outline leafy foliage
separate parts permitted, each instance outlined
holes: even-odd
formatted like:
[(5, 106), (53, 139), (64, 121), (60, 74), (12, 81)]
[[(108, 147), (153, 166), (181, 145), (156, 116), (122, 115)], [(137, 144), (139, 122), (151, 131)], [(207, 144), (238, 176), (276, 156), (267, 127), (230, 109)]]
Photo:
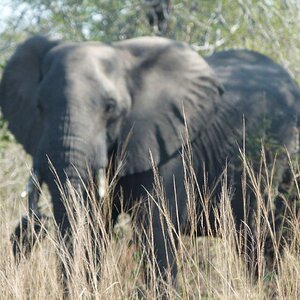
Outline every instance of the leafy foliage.
[[(273, 57), (287, 67), (295, 76), (299, 78), (300, 42), (299, 34), (300, 14), (300, 2), (296, 0), (205, 0), (172, 0), (170, 6), (169, 23), (165, 35), (171, 38), (188, 42), (203, 54), (208, 54), (220, 49), (236, 47), (244, 47), (260, 51)], [(13, 6), (14, 14), (5, 22), (6, 26), (0, 39), (0, 43), (23, 40), (24, 36), (38, 32), (45, 33), (71, 40), (99, 40), (105, 42), (158, 33), (148, 24), (147, 11), (149, 1), (141, 0), (69, 0), (61, 1), (39, 0), (12, 0), (9, 4)]]
[(3, 119), (1, 115), (0, 116), (0, 150), (2, 149), (6, 149), (9, 142), (15, 142), (15, 140), (11, 133), (10, 133), (8, 129), (7, 122)]

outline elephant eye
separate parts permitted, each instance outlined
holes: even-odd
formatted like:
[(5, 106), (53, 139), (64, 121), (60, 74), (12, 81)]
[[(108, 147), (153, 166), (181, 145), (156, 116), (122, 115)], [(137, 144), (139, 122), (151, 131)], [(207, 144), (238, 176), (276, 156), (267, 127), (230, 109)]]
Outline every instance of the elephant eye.
[(112, 114), (116, 109), (117, 104), (115, 99), (113, 98), (108, 98), (107, 100), (106, 98), (105, 105), (105, 113), (108, 114)]

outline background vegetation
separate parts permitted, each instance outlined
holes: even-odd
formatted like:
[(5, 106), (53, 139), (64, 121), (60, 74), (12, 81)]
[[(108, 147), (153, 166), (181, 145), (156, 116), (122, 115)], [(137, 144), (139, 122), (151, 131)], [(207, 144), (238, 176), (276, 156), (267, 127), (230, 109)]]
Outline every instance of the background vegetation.
[[(271, 56), (286, 66), (294, 76), (299, 77), (300, 71), (300, 33), (299, 29), (300, 19), (300, 1), (294, 0), (171, 0), (170, 4), (168, 25), (163, 35), (171, 38), (188, 42), (203, 54), (209, 54), (217, 50), (229, 48), (244, 47), (260, 51)], [(147, 15), (149, 11), (149, 3), (160, 1), (158, 0), (75, 0), (53, 1), (47, 0), (2, 0), (2, 6), (9, 6), (12, 10), (12, 14), (1, 22), (0, 50), (2, 63), (14, 48), (17, 42), (34, 33), (45, 33), (71, 40), (88, 40), (111, 41), (125, 39), (143, 35), (149, 35), (157, 33), (153, 27), (149, 26)], [(160, 0), (161, 3), (167, 0)]]
[[(300, 83), (300, 0), (170, 0), (170, 6), (168, 24), (165, 31), (160, 33), (155, 26), (149, 26), (147, 15), (150, 1), (136, 0), (1, 0), (0, 8), (0, 71), (18, 43), (34, 33), (43, 33), (70, 40), (97, 40), (106, 42), (139, 36), (160, 34), (171, 38), (188, 42), (202, 55), (208, 55), (215, 51), (230, 48), (249, 48), (267, 54), (286, 67), (292, 76)], [(175, 290), (170, 286), (166, 286), (166, 293), (170, 299), (300, 299), (300, 259), (299, 248), (300, 242), (299, 217), (291, 211), (285, 222), (292, 231), (289, 235), (289, 247), (283, 248), (284, 259), (276, 262), (274, 268), (268, 268), (263, 258), (263, 250), (258, 248), (259, 278), (255, 281), (247, 272), (241, 258), (241, 250), (233, 246), (237, 238), (233, 228), (230, 210), (226, 205), (228, 198), (227, 188), (225, 184), (221, 197), (224, 208), (218, 219), (221, 224), (219, 239), (208, 238), (200, 239), (181, 237), (177, 257), (180, 265), (179, 290)], [(60, 299), (62, 295), (62, 288), (57, 267), (57, 259), (68, 260), (67, 254), (62, 251), (63, 246), (52, 231), (44, 243), (39, 243), (30, 259), (23, 260), (19, 266), (14, 265), (9, 237), (20, 218), (26, 211), (26, 201), (21, 201), (19, 196), (27, 180), (31, 164), (30, 160), (8, 131), (5, 122), (0, 118), (0, 299)], [(153, 287), (144, 287), (142, 277), (140, 251), (127, 244), (130, 237), (126, 230), (128, 224), (126, 217), (119, 222), (120, 226), (114, 229), (117, 237), (110, 241), (101, 268), (101, 280), (97, 280), (97, 268), (83, 255), (89, 247), (89, 237), (84, 222), (76, 225), (75, 238), (77, 242), (76, 262), (73, 266), (71, 287), (73, 299), (155, 299), (159, 298), (156, 282), (158, 278), (153, 278)], [(266, 231), (272, 234), (272, 230), (267, 218), (267, 209), (263, 202), (260, 203), (257, 222), (262, 233), (256, 237), (259, 245), (266, 237)], [(252, 173), (245, 159), (245, 165), (258, 199), (263, 199), (259, 189), (261, 177)], [(89, 269), (94, 281), (92, 289), (86, 282), (84, 269)], [(47, 212), (50, 208), (47, 192), (43, 194), (42, 211)], [(271, 241), (274, 245), (275, 253), (280, 254), (274, 231)], [(272, 186), (267, 186), (270, 200), (274, 196)], [(84, 217), (85, 212), (75, 207)], [(297, 167), (292, 173), (297, 177)]]

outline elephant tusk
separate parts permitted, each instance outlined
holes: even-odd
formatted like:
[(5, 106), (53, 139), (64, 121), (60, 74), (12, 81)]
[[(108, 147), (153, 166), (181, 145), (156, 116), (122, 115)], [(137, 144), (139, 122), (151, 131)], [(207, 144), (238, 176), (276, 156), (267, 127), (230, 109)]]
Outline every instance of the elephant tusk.
[(23, 191), (22, 191), (20, 195), (22, 197), (20, 198), (25, 198), (28, 194), (27, 185)]
[(98, 192), (100, 197), (103, 198), (105, 195), (107, 191), (106, 184), (106, 182), (105, 169), (101, 169), (103, 168), (99, 169), (98, 176)]
[(32, 172), (28, 180), (28, 182), (24, 190), (21, 194), (22, 199), (23, 198), (28, 197), (28, 201), (29, 215), (39, 215), (38, 205), (37, 205), (39, 198), (40, 193), (39, 189), (40, 183), (40, 178), (37, 172), (33, 171)]
[(32, 171), (32, 173), (29, 178), (27, 184), (25, 188), (21, 193), (21, 198), (25, 198), (26, 197), (36, 188), (36, 184), (38, 184), (38, 177), (36, 172)]

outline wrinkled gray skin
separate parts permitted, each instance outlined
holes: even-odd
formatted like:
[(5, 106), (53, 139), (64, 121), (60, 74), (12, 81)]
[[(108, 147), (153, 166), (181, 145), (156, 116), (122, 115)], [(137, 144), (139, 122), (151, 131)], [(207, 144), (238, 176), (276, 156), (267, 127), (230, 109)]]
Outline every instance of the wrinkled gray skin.
[[(188, 232), (189, 226), (186, 209), (186, 196), (181, 155), (182, 137), (185, 133), (184, 110), (193, 152), (193, 165), (201, 187), (203, 182), (204, 164), (210, 188), (216, 183), (227, 161), (231, 165), (235, 166), (238, 154), (238, 144), (242, 146), (242, 127), (244, 115), (247, 132), (251, 135), (258, 131), (265, 117), (271, 120), (270, 132), (279, 144), (295, 152), (295, 129), (300, 97), (299, 89), (284, 69), (265, 56), (249, 51), (235, 50), (218, 53), (204, 60), (185, 44), (157, 37), (139, 38), (105, 45), (97, 42), (73, 43), (51, 40), (45, 37), (39, 36), (29, 39), (19, 46), (5, 68), (1, 84), (0, 103), (4, 117), (9, 121), (9, 128), (33, 159), (33, 168), (39, 177), (39, 182), (47, 184), (51, 192), (55, 219), (64, 235), (69, 226), (62, 201), (47, 160), (48, 156), (64, 186), (66, 182), (66, 174), (75, 187), (81, 188), (78, 172), (84, 181), (88, 182), (88, 169), (90, 169), (96, 182), (99, 171), (105, 169), (110, 159), (120, 152), (129, 133), (129, 141), (126, 148), (126, 160), (120, 174), (114, 202), (112, 218), (116, 219), (119, 207), (118, 190), (123, 189), (126, 209), (130, 209), (137, 199), (146, 198), (146, 190), (151, 191), (153, 186), (153, 178), (149, 156), (149, 149), (163, 181), (168, 206), (176, 229), (178, 223), (175, 218), (176, 205), (178, 207), (181, 229)], [(169, 232), (163, 232), (157, 210), (154, 204), (153, 211), (154, 245), (161, 273), (168, 267), (167, 255), (174, 279), (177, 271), (169, 242), (164, 243), (164, 233), (169, 241)], [(234, 186), (233, 208), (238, 226), (243, 218), (243, 207), (240, 184), (241, 168), (232, 169), (230, 179)], [(205, 233), (205, 224), (199, 225), (199, 233)], [(177, 205), (174, 196), (174, 179), (176, 183)], [(143, 217), (144, 225), (149, 227), (147, 216)], [(197, 209), (201, 214), (201, 206), (198, 200)]]

